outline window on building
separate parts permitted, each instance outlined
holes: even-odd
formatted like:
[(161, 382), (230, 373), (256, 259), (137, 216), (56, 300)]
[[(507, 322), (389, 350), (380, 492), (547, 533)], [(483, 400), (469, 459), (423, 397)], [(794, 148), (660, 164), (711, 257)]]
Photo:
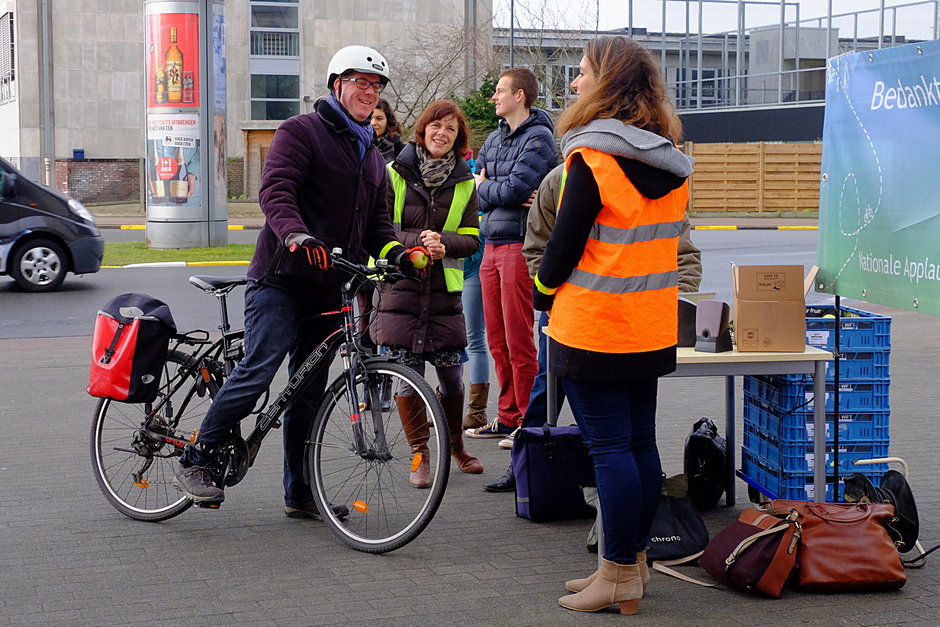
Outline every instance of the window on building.
[(251, 107), (251, 120), (283, 120), (300, 113), (300, 9), (298, 0), (251, 0), (249, 60), (251, 79), (250, 93)]
[(300, 77), (296, 75), (275, 75), (253, 74), (251, 78), (251, 118), (257, 120), (283, 120), (299, 113), (300, 85)]
[(299, 7), (295, 0), (291, 2), (252, 2), (251, 9), (250, 38), (250, 55), (255, 56), (266, 56), (299, 57)]
[[(716, 107), (727, 103), (727, 86), (722, 78), (722, 71), (718, 69), (701, 69), (701, 81), (698, 69), (681, 67), (676, 69), (676, 100), (680, 109)], [(701, 95), (701, 104), (699, 104), (699, 95)]]
[(0, 104), (15, 100), (16, 96), (14, 52), (13, 14), (8, 12), (0, 16)]

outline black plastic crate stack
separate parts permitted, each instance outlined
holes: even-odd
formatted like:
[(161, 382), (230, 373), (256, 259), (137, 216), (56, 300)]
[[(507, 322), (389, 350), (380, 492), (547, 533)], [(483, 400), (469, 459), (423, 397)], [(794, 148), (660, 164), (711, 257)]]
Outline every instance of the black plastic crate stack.
[[(814, 401), (812, 376), (807, 375), (749, 376), (744, 378), (744, 433), (742, 449), (742, 473), (762, 487), (762, 491), (775, 498), (810, 500), (814, 499), (813, 470)], [(839, 479), (861, 471), (877, 485), (887, 466), (882, 464), (853, 467), (852, 461), (887, 456), (889, 444), (889, 393), (890, 317), (843, 306), (841, 310), (840, 331), (841, 336), (839, 438)], [(833, 352), (835, 346), (835, 306), (806, 306), (807, 344)], [(826, 501), (832, 501), (832, 481), (834, 468), (832, 423), (834, 416), (834, 361), (826, 363), (826, 462), (827, 476)], [(839, 494), (841, 499), (843, 486), (840, 481)]]

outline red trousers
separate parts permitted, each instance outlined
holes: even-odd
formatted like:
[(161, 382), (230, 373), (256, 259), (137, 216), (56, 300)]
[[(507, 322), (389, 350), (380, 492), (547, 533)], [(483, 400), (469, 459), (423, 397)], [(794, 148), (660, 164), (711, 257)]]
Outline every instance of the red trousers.
[(489, 349), (495, 363), (495, 370), (499, 386), (498, 417), (501, 423), (512, 428), (520, 426), (528, 405), (530, 393), (538, 370), (537, 356), (533, 334), (534, 313), (532, 301), (532, 284), (521, 249), (522, 243), (507, 244), (496, 246), (486, 243), (480, 273), (486, 333)]

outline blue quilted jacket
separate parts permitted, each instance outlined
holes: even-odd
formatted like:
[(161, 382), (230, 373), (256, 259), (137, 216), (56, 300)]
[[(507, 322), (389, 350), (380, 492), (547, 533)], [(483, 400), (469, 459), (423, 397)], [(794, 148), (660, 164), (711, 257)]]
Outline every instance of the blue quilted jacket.
[(488, 243), (496, 245), (523, 242), (528, 208), (521, 206), (526, 202), (545, 176), (558, 162), (558, 155), (553, 136), (553, 124), (548, 114), (541, 109), (533, 108), (529, 118), (511, 132), (505, 120), (500, 120), (498, 129), (489, 135), (479, 152), (476, 165), (477, 174), (485, 169), (487, 178), (478, 186), (478, 191), (482, 213), (481, 233)]

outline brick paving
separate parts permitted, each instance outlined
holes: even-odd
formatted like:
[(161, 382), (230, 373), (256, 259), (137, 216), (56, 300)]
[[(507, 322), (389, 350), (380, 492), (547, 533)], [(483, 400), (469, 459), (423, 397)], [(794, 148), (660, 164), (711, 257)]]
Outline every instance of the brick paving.
[[(285, 518), (281, 508), (281, 454), (278, 434), (272, 434), (244, 482), (228, 490), (226, 503), (217, 511), (194, 509), (158, 525), (133, 521), (114, 511), (99, 492), (90, 468), (89, 433), (95, 401), (84, 393), (90, 337), (0, 340), (0, 429), (0, 625), (129, 625), (138, 624), (207, 625), (574, 625), (578, 624), (749, 625), (770, 621), (825, 625), (940, 624), (940, 557), (909, 574), (908, 585), (898, 592), (830, 595), (787, 592), (781, 600), (769, 600), (731, 591), (704, 589), (656, 574), (637, 617), (577, 614), (556, 605), (566, 579), (592, 572), (596, 558), (583, 547), (590, 521), (537, 524), (515, 517), (512, 495), (485, 493), (480, 484), (501, 474), (510, 457), (491, 440), (470, 440), (467, 445), (487, 466), (483, 477), (452, 472), (445, 500), (432, 524), (415, 542), (394, 553), (376, 557), (347, 549), (319, 522)], [(935, 317), (869, 306), (892, 314), (891, 454), (908, 459), (922, 522), (922, 543), (929, 547), (940, 541), (940, 489), (937, 482), (934, 383), (940, 335)], [(680, 473), (682, 443), (694, 419), (706, 414), (721, 423), (724, 387), (719, 379), (681, 379), (662, 381), (658, 429), (665, 471)], [(706, 522), (713, 533), (733, 519), (747, 503), (745, 485), (737, 483), (738, 505), (706, 513)]]

